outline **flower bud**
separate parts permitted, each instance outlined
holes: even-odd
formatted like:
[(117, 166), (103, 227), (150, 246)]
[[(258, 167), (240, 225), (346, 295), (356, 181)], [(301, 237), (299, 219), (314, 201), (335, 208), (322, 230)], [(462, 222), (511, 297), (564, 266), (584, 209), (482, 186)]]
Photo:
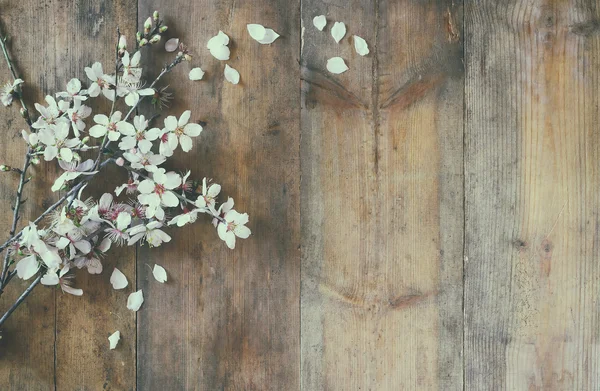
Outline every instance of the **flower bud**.
[(190, 60), (191, 62), (192, 56), (187, 53), (184, 56), (184, 60), (189, 62)]
[(116, 159), (115, 162), (117, 165), (122, 167), (125, 163), (124, 159), (121, 157), (120, 157)]
[(118, 48), (120, 52), (126, 50), (127, 48), (127, 43), (125, 35), (121, 35), (119, 39)]
[(148, 17), (146, 21), (144, 23), (144, 32), (145, 34), (149, 33), (152, 28), (152, 18), (150, 17)]
[(159, 18), (159, 12), (155, 10), (153, 14), (153, 18), (154, 22), (158, 22)]
[(28, 115), (28, 110), (24, 108), (21, 108), (20, 110), (20, 114), (23, 118), (27, 119)]
[(138, 43), (139, 43), (142, 38), (142, 36), (141, 32), (138, 31), (136, 34), (136, 39)]
[(87, 144), (89, 142), (90, 138), (89, 136), (85, 136), (82, 140), (82, 142), (81, 140), (82, 144)]
[(154, 44), (159, 42), (161, 38), (162, 37), (158, 34), (156, 35), (155, 35), (151, 38), (149, 42), (151, 43), (149, 44)]
[(40, 161), (39, 157), (34, 157), (31, 159), (31, 163), (34, 165), (38, 165), (40, 162)]
[(166, 32), (168, 30), (168, 26), (164, 25), (159, 28), (159, 32), (162, 33)]
[(7, 172), (11, 170), (12, 168), (10, 166), (2, 164), (1, 166), (0, 164), (0, 171), (5, 172)]
[(139, 45), (141, 47), (145, 46), (149, 43), (148, 42), (146, 38), (144, 38), (140, 40)]

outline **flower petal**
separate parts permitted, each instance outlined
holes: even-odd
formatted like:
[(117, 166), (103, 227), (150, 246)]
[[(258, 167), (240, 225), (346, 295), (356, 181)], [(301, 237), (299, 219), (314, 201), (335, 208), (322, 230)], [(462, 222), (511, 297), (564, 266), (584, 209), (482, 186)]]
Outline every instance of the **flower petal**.
[(319, 31), (323, 31), (323, 30), (327, 23), (326, 17), (323, 15), (318, 15), (320, 16), (315, 16), (313, 19), (313, 24)]
[(362, 56), (366, 56), (370, 52), (367, 44), (366, 41), (362, 38), (356, 35), (354, 35), (354, 46), (357, 53)]
[(346, 33), (346, 27), (344, 23), (342, 22), (335, 22), (334, 25), (331, 30), (331, 34), (336, 42), (337, 43), (339, 43)]
[(133, 311), (138, 311), (144, 301), (142, 290), (138, 290), (138, 291), (131, 293), (128, 298), (127, 304), (127, 308)]
[(240, 76), (238, 71), (226, 64), (224, 72), (225, 79), (231, 83), (234, 84), (238, 84), (240, 79)]
[(115, 268), (110, 278), (110, 282), (114, 289), (117, 290), (127, 287), (128, 283), (126, 276), (122, 273), (119, 269)]
[(167, 40), (165, 44), (165, 50), (168, 52), (174, 52), (179, 46), (179, 39), (177, 38), (172, 38), (168, 40)]
[(162, 266), (155, 264), (152, 272), (154, 277), (157, 281), (161, 283), (165, 283), (167, 280), (167, 275), (166, 271)]
[(193, 68), (189, 73), (189, 79), (193, 81), (201, 80), (203, 77), (205, 73), (200, 67), (195, 67), (197, 68)]
[(349, 69), (342, 58), (340, 57), (332, 57), (334, 58), (330, 58), (327, 62), (327, 70), (332, 73), (335, 74), (340, 74), (348, 70)]
[(115, 349), (120, 339), (120, 331), (116, 331), (116, 332), (109, 336), (108, 338), (109, 342), (109, 346), (111, 350)]

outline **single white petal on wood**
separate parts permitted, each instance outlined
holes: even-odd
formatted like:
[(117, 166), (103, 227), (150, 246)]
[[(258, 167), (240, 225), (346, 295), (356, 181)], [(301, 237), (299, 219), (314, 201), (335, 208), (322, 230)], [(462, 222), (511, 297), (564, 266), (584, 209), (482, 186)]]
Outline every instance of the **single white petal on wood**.
[(331, 33), (334, 39), (337, 43), (339, 43), (346, 33), (346, 27), (344, 23), (342, 22), (335, 22), (335, 23), (331, 30)]
[(119, 269), (115, 268), (110, 278), (110, 281), (114, 289), (118, 290), (121, 289), (125, 288), (128, 284), (127, 278), (126, 277)]
[(134, 311), (138, 311), (144, 301), (142, 290), (138, 290), (137, 292), (134, 292), (129, 295), (127, 303), (127, 308), (130, 310)]
[(233, 84), (238, 84), (240, 79), (240, 76), (238, 71), (226, 64), (224, 72), (224, 77), (225, 75), (226, 80)]
[(327, 70), (332, 73), (335, 74), (340, 74), (348, 70), (349, 69), (342, 58), (340, 57), (332, 57), (334, 58), (330, 58), (327, 62)]
[(165, 50), (168, 52), (173, 52), (178, 49), (179, 43), (179, 39), (177, 38), (170, 38), (165, 44)]
[(197, 68), (193, 68), (189, 73), (189, 79), (193, 81), (201, 80), (203, 77), (205, 73), (200, 67), (195, 67)]
[(111, 350), (115, 349), (120, 339), (120, 331), (116, 331), (116, 332), (109, 336), (108, 338)]
[(247, 28), (248, 32), (253, 39), (257, 41), (264, 39), (266, 32), (266, 31), (265, 27), (259, 24), (247, 24)]
[(326, 26), (327, 22), (325, 15), (318, 15), (320, 16), (315, 16), (313, 19), (313, 24), (319, 31), (323, 31), (324, 27)]
[(264, 45), (273, 43), (280, 35), (275, 32), (274, 30), (270, 29), (266, 29), (266, 31), (265, 35), (263, 39), (258, 41), (259, 43), (264, 44)]
[(158, 282), (165, 283), (167, 280), (167, 274), (165, 269), (161, 266), (157, 264), (155, 264), (152, 272), (154, 277)]
[(356, 35), (354, 35), (354, 46), (357, 53), (362, 56), (368, 55), (370, 51), (369, 49), (366, 41), (362, 38)]

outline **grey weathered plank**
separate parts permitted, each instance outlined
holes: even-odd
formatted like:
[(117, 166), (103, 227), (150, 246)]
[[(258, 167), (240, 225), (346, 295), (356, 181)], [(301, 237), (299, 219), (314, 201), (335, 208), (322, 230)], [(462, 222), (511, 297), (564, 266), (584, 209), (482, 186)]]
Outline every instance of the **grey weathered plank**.
[(511, 1), (507, 2), (484, 1), (470, 4), (465, 9), (466, 98), (465, 166), (466, 170), (465, 347), (465, 389), (498, 389), (595, 390), (599, 388), (598, 355), (598, 298), (600, 275), (598, 264), (599, 151), (598, 115), (598, 3), (593, 1)]
[[(307, 390), (328, 389), (458, 389), (462, 387), (462, 248), (463, 244), (462, 139), (463, 84), (461, 34), (462, 8), (449, 2), (430, 3), (337, 1), (328, 3), (303, 1), (302, 16), (305, 28), (302, 61), (302, 229), (303, 251), (302, 288), (302, 385)], [(336, 77), (325, 70), (326, 59), (338, 55), (342, 56), (351, 69)], [(351, 37), (354, 33), (365, 38), (372, 48), (368, 57), (360, 57), (353, 50)], [(338, 46), (329, 33), (334, 20), (347, 23), (348, 33)], [(313, 16), (326, 14), (330, 23), (323, 33), (312, 26)]]
[[(170, 36), (179, 38), (190, 47), (193, 57), (192, 64), (183, 64), (165, 79), (177, 96), (167, 113), (179, 116), (184, 109), (192, 109), (192, 120), (205, 122), (205, 129), (190, 154), (178, 153), (171, 168), (178, 169), (190, 168), (195, 178), (206, 176), (223, 185), (221, 200), (234, 196), (238, 210), (249, 212), (252, 235), (249, 240), (239, 241), (235, 250), (228, 250), (204, 216), (193, 226), (171, 231), (174, 241), (157, 249), (140, 248), (138, 255), (138, 287), (143, 289), (147, 299), (138, 315), (138, 389), (185, 389), (219, 390), (224, 389), (297, 389), (299, 385), (299, 281), (300, 258), (299, 211), (299, 97), (298, 82), (299, 26), (299, 1), (214, 2), (216, 1), (139, 1), (139, 23), (143, 22), (148, 12), (158, 8), (172, 28)], [(223, 80), (224, 63), (213, 58), (205, 47), (208, 39), (222, 30), (231, 37), (232, 57), (228, 63), (241, 73), (240, 85), (231, 85)], [(246, 23), (261, 23), (276, 30), (283, 36), (270, 46), (263, 46), (251, 39), (246, 30)], [(153, 279), (150, 268), (156, 263), (165, 266), (170, 281), (163, 285)], [(190, 66), (201, 66), (206, 72), (205, 81), (191, 83), (187, 78)], [(162, 56), (153, 71), (157, 71), (168, 56)]]
[[(55, 373), (56, 388), (60, 390), (72, 390), (81, 389), (98, 390), (102, 389), (131, 390), (136, 388), (135, 372), (136, 368), (136, 315), (126, 308), (127, 296), (135, 284), (135, 248), (119, 248), (114, 245), (103, 261), (104, 269), (102, 275), (89, 275), (86, 270), (77, 271), (76, 285), (84, 290), (83, 297), (76, 297), (57, 291), (56, 322)], [(122, 0), (111, 2), (96, 0), (71, 4), (63, 2), (52, 14), (71, 28), (60, 28), (53, 37), (57, 53), (57, 83), (61, 91), (72, 76), (88, 83), (84, 68), (99, 60), (107, 73), (114, 73), (114, 60), (117, 31), (117, 25), (129, 40), (130, 51), (133, 47), (137, 21), (137, 0)], [(94, 180), (83, 196), (93, 195), (97, 200), (103, 192), (112, 192), (115, 187), (126, 180), (126, 175), (113, 167), (109, 167)], [(108, 281), (115, 265), (128, 276), (131, 284), (126, 290), (115, 291)], [(111, 107), (106, 99), (101, 96), (87, 102), (94, 110), (94, 114), (102, 113), (109, 114)], [(121, 332), (121, 340), (116, 350), (109, 350), (107, 337), (117, 330)], [(125, 111), (127, 107), (121, 100), (115, 108)], [(88, 128), (95, 124), (90, 117), (87, 121)], [(96, 151), (85, 157), (96, 157)]]

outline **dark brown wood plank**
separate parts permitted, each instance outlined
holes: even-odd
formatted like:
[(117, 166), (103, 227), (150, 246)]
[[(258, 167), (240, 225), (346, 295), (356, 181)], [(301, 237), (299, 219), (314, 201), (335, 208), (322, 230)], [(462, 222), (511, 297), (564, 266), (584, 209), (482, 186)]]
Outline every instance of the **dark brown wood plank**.
[(465, 325), (465, 389), (595, 390), (600, 388), (598, 344), (599, 316), (598, 305), (600, 282), (598, 235), (600, 198), (597, 190), (600, 183), (598, 113), (599, 40), (598, 31), (599, 9), (596, 1), (484, 1), (467, 5), (466, 12), (466, 142), (465, 146), (466, 190)]
[[(55, 289), (42, 287), (35, 289), (27, 299), (12, 315), (2, 328), (2, 339), (0, 343), (0, 388), (19, 390), (46, 390), (54, 388)], [(60, 5), (58, 1), (26, 1), (2, 3), (0, 17), (3, 33), (9, 36), (9, 47), (19, 75), (25, 82), (23, 89), (24, 97), (30, 109), (34, 111), (33, 102), (42, 101), (46, 93), (63, 87), (65, 69), (57, 66), (60, 43), (52, 39), (64, 26), (60, 21)], [(22, 206), (20, 227), (36, 217), (58, 197), (49, 190), (58, 172), (53, 165), (44, 164), (30, 168), (33, 179), (25, 188), (24, 194), (28, 201)], [(0, 106), (0, 122), (2, 126), (3, 140), (0, 144), (0, 163), (22, 168), (26, 147), (20, 136), (20, 130), (28, 127), (20, 116), (17, 104), (7, 108)], [(9, 207), (14, 201), (19, 177), (4, 173), (0, 178), (0, 199), (2, 203), (0, 210), (2, 242), (7, 239), (12, 221), (12, 212)], [(8, 286), (0, 301), (0, 310), (3, 314), (32, 281), (25, 281), (15, 278)], [(0, 62), (0, 79), (3, 84), (13, 79), (2, 55)]]
[[(85, 291), (81, 298), (57, 292), (56, 323), (56, 387), (60, 390), (88, 389), (93, 390), (107, 389), (122, 390), (132, 390), (136, 388), (135, 370), (136, 328), (136, 315), (126, 308), (127, 296), (135, 287), (135, 249), (112, 247), (103, 262), (104, 269), (102, 275), (89, 275), (85, 269), (77, 271), (77, 286)], [(60, 78), (57, 82), (61, 88), (72, 76), (88, 82), (83, 69), (97, 61), (101, 62), (106, 72), (114, 73), (114, 54), (117, 26), (128, 39), (130, 48), (134, 43), (137, 21), (137, 2), (133, 0), (121, 0), (113, 2), (96, 0), (71, 4), (62, 2), (53, 15), (71, 28), (56, 31), (54, 38), (58, 55), (56, 68), (60, 71)], [(93, 195), (97, 199), (105, 192), (112, 192), (115, 187), (126, 180), (126, 175), (112, 167), (100, 174), (84, 195)], [(114, 291), (109, 280), (115, 265), (127, 276), (131, 285), (124, 290)], [(100, 96), (89, 103), (94, 110), (94, 114), (111, 112), (109, 102)], [(110, 350), (107, 337), (117, 330), (121, 332), (121, 340), (116, 350)], [(127, 108), (122, 101), (117, 107), (123, 111)], [(91, 117), (87, 120), (88, 128), (94, 123)]]
[[(449, 2), (335, 1), (326, 3), (304, 0), (302, 14), (305, 29), (302, 62), (302, 230), (303, 252), (302, 285), (302, 385), (307, 390), (338, 390), (458, 389), (462, 388), (462, 228), (463, 224), (462, 139), (463, 84), (461, 34), (462, 7)], [(324, 70), (327, 58), (340, 55), (351, 69), (342, 75), (333, 75)], [(359, 57), (353, 49), (352, 34), (365, 38), (372, 51), (367, 57)], [(334, 21), (344, 21), (349, 30), (338, 46), (329, 33)], [(324, 32), (314, 29), (312, 18), (324, 13), (330, 22)]]
[[(139, 23), (154, 9), (160, 10), (171, 29), (170, 34), (179, 38), (191, 48), (193, 66), (200, 66), (206, 71), (205, 80), (193, 83), (188, 80), (189, 64), (183, 64), (164, 80), (176, 95), (172, 107), (165, 112), (179, 116), (184, 109), (192, 109), (192, 120), (205, 122), (204, 131), (189, 154), (177, 153), (170, 169), (190, 169), (196, 178), (207, 176), (223, 186), (221, 201), (232, 195), (237, 209), (249, 213), (252, 237), (239, 241), (235, 250), (228, 250), (210, 223), (203, 215), (195, 225), (171, 231), (173, 242), (156, 249), (140, 248), (138, 254), (138, 287), (143, 289), (146, 300), (138, 315), (138, 388), (143, 390), (194, 389), (293, 390), (299, 388), (299, 275), (300, 264), (299, 209), (299, 95), (298, 84), (299, 26), (299, 1), (270, 1), (236, 2), (143, 0), (139, 6)], [(206, 48), (206, 41), (221, 29), (231, 37), (232, 57), (228, 63), (241, 73), (240, 85), (229, 84), (223, 80), (224, 63), (212, 57)], [(260, 23), (277, 31), (283, 36), (270, 46), (263, 46), (251, 39), (246, 30), (246, 23)], [(164, 285), (155, 281), (150, 272), (154, 262), (164, 266), (170, 280)], [(168, 60), (166, 56), (156, 64), (155, 72)]]

